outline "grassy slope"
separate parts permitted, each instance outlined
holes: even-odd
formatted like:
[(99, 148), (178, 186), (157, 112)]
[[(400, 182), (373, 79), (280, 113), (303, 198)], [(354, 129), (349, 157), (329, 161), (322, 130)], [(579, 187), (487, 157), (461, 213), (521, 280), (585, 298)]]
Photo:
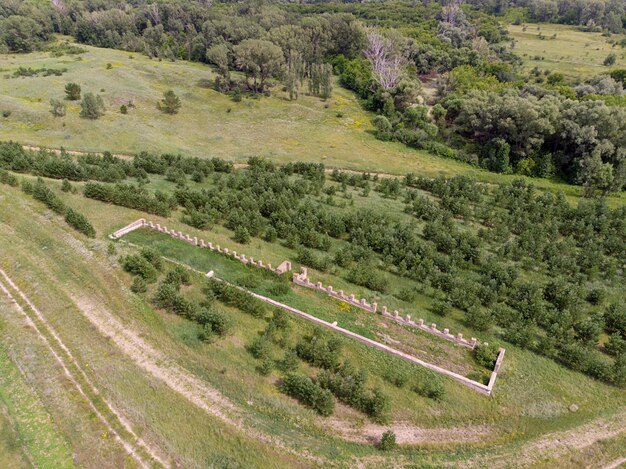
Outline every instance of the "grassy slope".
[[(11, 75), (19, 66), (37, 68), (68, 68), (62, 77), (0, 78), (0, 111), (12, 111), (8, 118), (0, 117), (0, 139), (18, 141), (25, 144), (82, 151), (111, 151), (117, 153), (133, 153), (143, 150), (158, 152), (181, 152), (187, 155), (203, 157), (217, 156), (241, 162), (253, 155), (263, 155), (278, 161), (306, 161), (321, 162), (332, 167), (402, 174), (413, 172), (427, 176), (465, 174), (493, 183), (513, 180), (514, 176), (499, 175), (453, 160), (434, 156), (396, 143), (379, 141), (369, 132), (371, 115), (363, 110), (352, 93), (336, 86), (327, 109), (323, 101), (306, 95), (291, 103), (277, 88), (271, 98), (245, 99), (239, 103), (201, 84), (215, 77), (210, 68), (203, 64), (184, 62), (160, 62), (143, 56), (114, 50), (84, 47), (88, 51), (77, 60), (74, 56), (56, 58), (47, 53), (36, 53), (25, 55), (0, 55), (0, 74)], [(50, 113), (49, 99), (64, 97), (63, 86), (70, 81), (79, 82), (84, 90), (102, 94), (108, 109), (104, 117), (96, 121), (81, 119), (79, 104), (68, 102), (68, 116), (55, 119)], [(179, 115), (167, 116), (155, 109), (163, 91), (172, 88), (180, 95), (183, 105)], [(546, 188), (563, 190), (571, 197), (581, 195), (580, 188), (553, 181), (536, 179), (535, 184)], [(119, 106), (131, 100), (138, 106), (126, 115), (119, 114)], [(113, 69), (105, 69), (109, 62)]]
[[(522, 25), (509, 25), (508, 29), (511, 36), (516, 39), (515, 51), (524, 61), (524, 68), (529, 70), (537, 66), (541, 69), (560, 72), (571, 78), (581, 77), (585, 78), (590, 76), (604, 73), (613, 69), (626, 67), (626, 52), (619, 46), (613, 47), (601, 33), (592, 33), (580, 31), (571, 26), (548, 24), (531, 24), (527, 24), (525, 32)], [(608, 67), (603, 65), (603, 61), (611, 51), (618, 56), (615, 65)], [(620, 40), (624, 35), (614, 35), (612, 39)], [(541, 60), (535, 60), (536, 55), (544, 58)], [(538, 38), (541, 32), (545, 39)], [(555, 33), (557, 38), (551, 39)]]
[[(567, 370), (551, 361), (508, 345), (506, 364), (498, 381), (496, 397), (491, 401), (480, 398), (453, 383), (446, 382), (448, 396), (441, 404), (432, 404), (405, 391), (398, 392), (389, 386), (385, 388), (393, 397), (396, 418), (415, 422), (425, 426), (452, 426), (473, 423), (488, 423), (498, 429), (504, 441), (514, 441), (540, 435), (545, 432), (575, 426), (594, 416), (612, 413), (619, 410), (625, 393), (578, 374)], [(232, 233), (218, 226), (208, 233), (195, 230), (173, 219), (168, 220), (148, 217), (167, 225), (231, 248), (276, 264), (286, 258), (294, 259), (294, 252), (276, 244), (269, 244), (257, 239), (247, 246), (238, 245), (231, 240)], [(108, 206), (74, 195), (69, 197), (68, 202), (86, 213), (98, 214), (94, 221), (97, 229), (103, 235), (124, 224), (145, 215), (117, 207)], [(219, 275), (228, 274), (228, 266), (209, 255), (203, 256), (199, 250), (182, 243), (174, 247), (167, 242), (163, 247), (169, 246), (169, 254), (205, 271), (220, 263), (216, 270)], [(447, 325), (452, 329), (472, 333), (462, 324), (451, 318), (446, 318)], [(342, 280), (331, 275), (320, 277), (318, 273), (314, 273), (315, 277), (339, 287)], [(425, 308), (426, 304), (418, 302), (417, 314), (431, 320), (436, 320)], [(582, 411), (572, 415), (566, 409), (571, 402), (580, 405)], [(152, 244), (152, 236), (137, 234), (132, 239)], [(374, 357), (365, 348), (354, 357)], [(494, 340), (479, 333), (477, 337)], [(370, 297), (373, 293), (358, 289)], [(384, 386), (384, 382), (377, 378), (376, 382)], [(358, 291), (352, 285), (349, 291)], [(374, 367), (372, 374), (377, 375)]]
[[(277, 459), (271, 450), (240, 435), (202, 413), (155, 380), (149, 379), (91, 327), (69, 296), (81, 295), (103, 305), (115, 316), (139, 329), (145, 339), (232, 399), (258, 427), (316, 455), (347, 463), (352, 457), (369, 458), (375, 454), (371, 447), (338, 441), (320, 428), (325, 424), (300, 405), (278, 394), (274, 379), (263, 378), (254, 370), (258, 363), (243, 349), (265, 325), (261, 322), (231, 309), (236, 325), (234, 335), (215, 344), (198, 343), (193, 325), (179, 318), (153, 311), (126, 290), (130, 282), (104, 253), (106, 244), (99, 241), (79, 242), (61, 220), (15, 189), (6, 188), (0, 201), (0, 245), (12, 247), (1, 264), (45, 311), (75, 353), (87, 364), (102, 391), (130, 415), (140, 432), (192, 467), (200, 466), (215, 456), (253, 466), (268, 458), (286, 466), (294, 461)], [(356, 364), (370, 369), (370, 384), (381, 385), (392, 398), (394, 419), (427, 428), (481, 426), (492, 427), (491, 441), (503, 444), (490, 450), (469, 444), (432, 443), (429, 450), (406, 448), (394, 456), (413, 462), (454, 460), (514, 451), (527, 440), (549, 432), (576, 427), (599, 416), (610, 415), (623, 409), (624, 393), (561, 367), (553, 362), (510, 346), (494, 399), (486, 399), (446, 379), (447, 395), (441, 403), (434, 403), (406, 389), (396, 389), (381, 379), (382, 368), (399, 366), (395, 360), (381, 362), (381, 355), (361, 345), (347, 343), (345, 352)], [(48, 388), (42, 398), (66, 439), (70, 442), (80, 463), (97, 463), (111, 458), (109, 443), (101, 440), (101, 432), (75, 399), (69, 399), (63, 385), (49, 371), (49, 363), (33, 339), (16, 324), (8, 323), (4, 340), (15, 349), (15, 359), (26, 370), (39, 393)], [(142, 216), (139, 212), (110, 206), (75, 195), (62, 194), (68, 204), (90, 214), (101, 238), (118, 226)], [(276, 263), (293, 255), (293, 251), (257, 240), (238, 250)], [(202, 235), (221, 244), (237, 248), (228, 231), (221, 228)], [(368, 421), (360, 414), (340, 408), (337, 416), (357, 428)], [(195, 231), (175, 220), (156, 220), (188, 232)], [(581, 411), (571, 414), (566, 407), (575, 402)], [(338, 285), (338, 279), (330, 276), (323, 280)], [(412, 379), (421, 372), (420, 368), (411, 368)]]
[[(41, 467), (69, 468), (73, 467), (72, 456), (67, 444), (59, 433), (50, 416), (35, 392), (24, 380), (16, 366), (11, 360), (4, 347), (0, 344), (0, 467), (28, 467), (27, 461)], [(29, 455), (22, 458), (17, 456), (22, 450)], [(4, 331), (4, 327), (0, 326), (0, 330)]]

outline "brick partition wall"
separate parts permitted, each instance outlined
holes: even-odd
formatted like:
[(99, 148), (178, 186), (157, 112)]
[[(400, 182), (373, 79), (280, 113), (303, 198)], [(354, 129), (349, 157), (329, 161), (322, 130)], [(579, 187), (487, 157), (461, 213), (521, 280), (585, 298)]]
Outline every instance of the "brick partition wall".
[(124, 227), (110, 235), (110, 239), (117, 239), (130, 232), (143, 227), (155, 230), (168, 235), (175, 239), (179, 239), (195, 246), (224, 254), (245, 264), (271, 271), (279, 275), (291, 270), (291, 262), (286, 260), (274, 268), (271, 263), (265, 263), (261, 260), (256, 260), (252, 257), (248, 257), (244, 254), (240, 254), (227, 248), (223, 248), (210, 242), (205, 242), (205, 240), (190, 236), (180, 231), (172, 230), (157, 223), (140, 219)]
[[(387, 306), (383, 306), (380, 314), (388, 318), (410, 327), (414, 327), (433, 335), (471, 349), (474, 349), (478, 342), (476, 338), (469, 339), (464, 338), (462, 333), (451, 334), (447, 328), (439, 330), (436, 324), (426, 325), (424, 319), (418, 319), (418, 322), (412, 320), (410, 314), (403, 318), (396, 309), (392, 313), (388, 312)], [(301, 267), (300, 273), (293, 273), (293, 282), (301, 286), (317, 290), (354, 306), (373, 313), (377, 312), (378, 306), (376, 302), (368, 303), (365, 298), (356, 299), (354, 294), (346, 296), (342, 290), (336, 291), (331, 285), (324, 287), (321, 282), (313, 283), (308, 277), (308, 272), (305, 267)]]

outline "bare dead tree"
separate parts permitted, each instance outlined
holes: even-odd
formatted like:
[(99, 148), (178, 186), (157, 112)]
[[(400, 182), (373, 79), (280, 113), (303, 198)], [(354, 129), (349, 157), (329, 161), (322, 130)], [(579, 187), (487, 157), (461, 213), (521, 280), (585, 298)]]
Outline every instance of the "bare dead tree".
[(51, 2), (54, 8), (58, 10), (59, 12), (64, 13), (66, 12), (66, 7), (62, 0), (52, 0)]
[(159, 7), (157, 3), (153, 3), (151, 7), (149, 13), (152, 19), (154, 25), (160, 24), (161, 22), (161, 18), (160, 11)]
[(394, 87), (400, 80), (403, 69), (406, 63), (406, 58), (396, 50), (392, 41), (377, 32), (372, 30), (367, 33), (368, 45), (365, 51), (365, 56), (371, 63), (376, 81), (378, 82), (383, 89), (388, 90)]

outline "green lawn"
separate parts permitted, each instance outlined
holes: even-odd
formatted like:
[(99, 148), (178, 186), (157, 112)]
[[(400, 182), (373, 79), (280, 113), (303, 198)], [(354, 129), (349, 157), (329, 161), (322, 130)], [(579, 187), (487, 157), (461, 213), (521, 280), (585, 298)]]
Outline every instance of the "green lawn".
[[(560, 72), (573, 79), (580, 77), (584, 78), (608, 72), (613, 69), (626, 67), (626, 50), (618, 45), (614, 47), (607, 42), (609, 38), (605, 37), (600, 33), (583, 32), (572, 26), (549, 24), (536, 24), (530, 23), (525, 25), (509, 25), (508, 29), (510, 34), (516, 41), (513, 51), (522, 58), (524, 69), (529, 70), (537, 66), (541, 69)], [(617, 57), (615, 65), (608, 67), (602, 64), (609, 53), (615, 53)], [(610, 39), (618, 42), (625, 36), (621, 35), (612, 35)]]

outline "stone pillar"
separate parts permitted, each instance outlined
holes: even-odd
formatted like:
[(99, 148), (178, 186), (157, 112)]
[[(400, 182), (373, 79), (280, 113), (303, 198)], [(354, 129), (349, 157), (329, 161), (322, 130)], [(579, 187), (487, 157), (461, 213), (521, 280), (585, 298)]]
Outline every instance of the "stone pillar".
[(458, 333), (457, 335), (457, 339), (460, 341), (464, 340), (463, 339), (463, 335), (462, 333)]
[(470, 341), (470, 345), (473, 347), (475, 347), (477, 343), (477, 339), (472, 337)]
[(445, 335), (449, 335), (449, 329), (445, 328), (444, 328), (443, 332)]
[(200, 245), (202, 248), (206, 248), (206, 244), (204, 240), (205, 239), (200, 239)]
[(158, 231), (162, 231), (162, 229), (159, 223), (158, 224), (157, 222), (156, 227)]
[(197, 247), (198, 243), (198, 238), (196, 237), (194, 237), (194, 243)]
[(394, 318), (398, 319), (399, 318), (399, 314), (398, 310), (394, 310), (394, 313), (393, 311)]
[(352, 293), (349, 297), (349, 300), (353, 302), (357, 300), (355, 300), (355, 295), (353, 294)]
[(339, 297), (344, 298), (344, 294), (343, 290), (339, 290)]
[(263, 264), (262, 260), (258, 260), (258, 266), (262, 268), (266, 267)]
[(224, 248), (223, 251), (225, 254), (228, 254), (229, 252), (228, 248)]
[(371, 306), (372, 308), (372, 312), (376, 313), (377, 311), (377, 303), (375, 302), (373, 302)]
[(212, 242), (208, 242), (208, 248), (212, 250), (214, 249)]
[(334, 294), (332, 285), (328, 285), (327, 290), (327, 291), (329, 294), (333, 294), (333, 292)]
[(419, 319), (418, 322), (418, 326), (422, 327), (423, 325), (424, 327), (424, 321), (423, 319)]
[(437, 327), (435, 323), (432, 323), (431, 326), (432, 329), (436, 331), (437, 329)]
[(410, 315), (406, 315), (406, 320), (409, 324), (411, 321), (411, 317)]
[(275, 270), (273, 269), (271, 263), (269, 263), (268, 262), (267, 267), (270, 271), (271, 271)]

